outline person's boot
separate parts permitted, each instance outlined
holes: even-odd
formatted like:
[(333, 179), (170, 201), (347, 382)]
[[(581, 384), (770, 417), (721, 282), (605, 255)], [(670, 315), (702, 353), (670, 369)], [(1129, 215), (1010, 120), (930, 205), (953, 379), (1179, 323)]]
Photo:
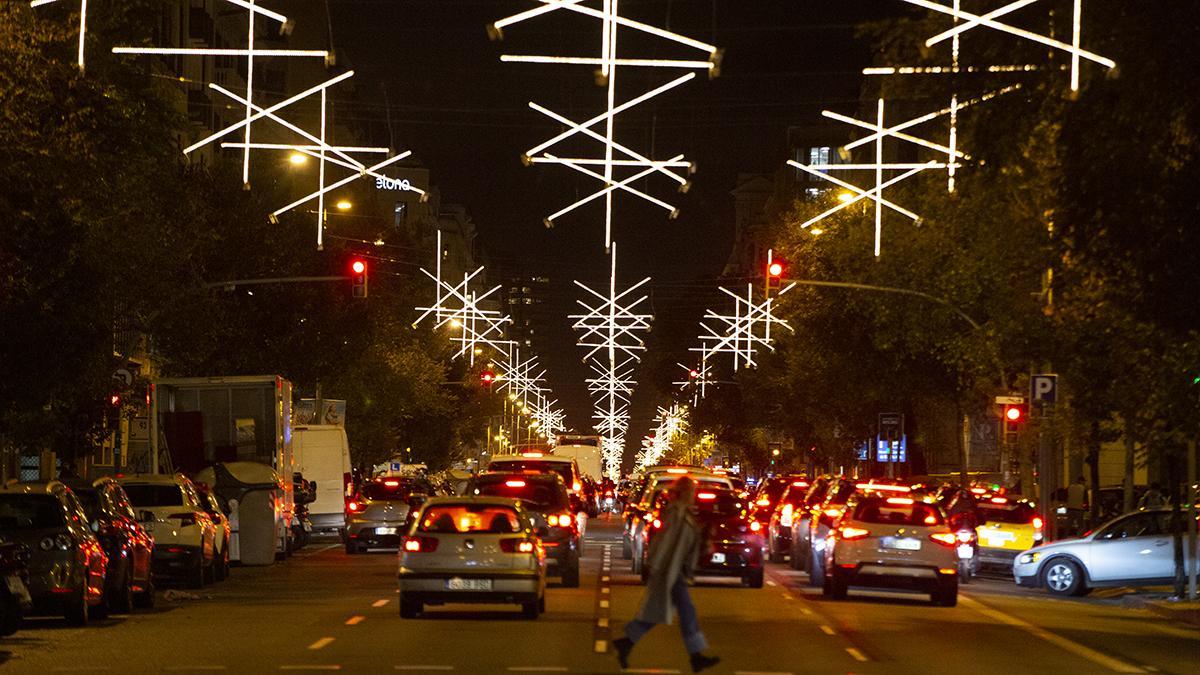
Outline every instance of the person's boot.
[(622, 637), (612, 641), (621, 669), (628, 669), (628, 657), (634, 646), (633, 641), (626, 637)]
[(721, 658), (714, 656), (707, 656), (700, 652), (690, 654), (690, 660), (693, 672), (698, 673), (719, 663)]

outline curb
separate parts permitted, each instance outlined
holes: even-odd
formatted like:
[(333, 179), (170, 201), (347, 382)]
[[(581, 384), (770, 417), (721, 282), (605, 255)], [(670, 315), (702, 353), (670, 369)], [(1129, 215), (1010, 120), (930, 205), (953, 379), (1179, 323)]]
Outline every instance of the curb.
[[(1200, 627), (1200, 606), (1193, 603), (1181, 603), (1162, 600), (1133, 597), (1126, 597), (1123, 604), (1128, 608), (1139, 609), (1145, 609), (1158, 616), (1197, 627)], [(1184, 607), (1180, 604), (1192, 605)]]

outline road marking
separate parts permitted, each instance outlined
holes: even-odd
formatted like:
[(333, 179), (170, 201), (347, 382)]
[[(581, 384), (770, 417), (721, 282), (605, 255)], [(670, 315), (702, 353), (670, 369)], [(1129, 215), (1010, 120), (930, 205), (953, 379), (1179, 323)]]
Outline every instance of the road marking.
[(1060, 648), (1112, 671), (1128, 673), (1145, 673), (1144, 669), (1110, 656), (1046, 630), (1023, 620), (987, 606), (971, 598), (960, 595), (958, 600), (965, 605), (986, 616), (1014, 627), (1019, 628)]
[(791, 594), (787, 593), (783, 593), (782, 595), (785, 600), (793, 600), (794, 598)]
[(594, 646), (594, 651), (597, 653), (607, 653), (607, 640), (600, 639), (595, 641)]
[(306, 557), (313, 556), (318, 554), (332, 549), (341, 547), (343, 545), (339, 543), (340, 544), (333, 544), (322, 547), (308, 552), (300, 553), (294, 554), (299, 557)]
[(599, 591), (603, 594), (609, 594), (610, 592), (610, 588), (608, 587), (602, 587)]
[(794, 673), (787, 671), (735, 671), (734, 675), (794, 675)]
[(821, 631), (827, 635), (836, 635), (836, 631), (831, 627), (827, 625), (820, 625), (819, 628)]
[(394, 669), (402, 671), (450, 671), (454, 670), (454, 666), (450, 665), (397, 665)]
[(598, 627), (603, 628), (609, 628), (609, 619), (606, 617), (600, 617), (597, 621)]
[(352, 626), (356, 625), (364, 621), (366, 617), (361, 615), (357, 615), (349, 618), (345, 621), (345, 625)]
[(389, 603), (389, 599), (381, 599), (372, 603), (372, 607), (377, 608), (383, 607)]
[(280, 670), (293, 671), (307, 671), (311, 670), (320, 671), (334, 671), (341, 670), (341, 666), (334, 664), (332, 665), (286, 665), (280, 666)]
[(846, 652), (858, 662), (866, 662), (869, 660), (861, 651), (856, 648), (852, 647), (846, 648)]
[(570, 670), (566, 667), (558, 666), (528, 666), (524, 667), (508, 667), (507, 670), (511, 672), (567, 672)]
[(336, 639), (332, 637), (324, 637), (317, 640), (313, 643), (308, 646), (308, 650), (318, 650), (322, 649), (332, 643)]
[(813, 615), (813, 611), (807, 608), (801, 607), (800, 610), (804, 615)]
[(604, 576), (601, 576), (601, 581), (604, 582), (609, 582), (610, 580), (610, 576), (606, 575), (602, 575)]
[(678, 674), (682, 672), (677, 669), (647, 668), (640, 669), (627, 669), (620, 672), (626, 673), (635, 673), (656, 675), (654, 674), (663, 675)]
[(194, 666), (175, 666), (165, 667), (163, 670), (175, 672), (200, 671), (217, 671), (226, 670), (228, 666), (218, 665), (198, 665)]
[(609, 608), (609, 601), (605, 599), (603, 599), (599, 601), (599, 606), (602, 608)]

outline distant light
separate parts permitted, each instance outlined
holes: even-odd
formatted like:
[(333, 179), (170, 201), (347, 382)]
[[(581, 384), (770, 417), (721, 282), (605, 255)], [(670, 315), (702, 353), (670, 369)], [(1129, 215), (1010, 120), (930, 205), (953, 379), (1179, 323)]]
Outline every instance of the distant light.
[(298, 152), (294, 152), (289, 155), (289, 161), (292, 165), (296, 166), (300, 166), (306, 164), (308, 158), (306, 154)]
[(778, 277), (782, 275), (784, 269), (782, 264), (778, 262), (772, 262), (768, 268), (768, 272), (770, 276), (774, 277)]
[(810, 227), (810, 233), (815, 236), (819, 236), (823, 234), (824, 230), (818, 227)]
[(363, 274), (366, 269), (366, 265), (364, 261), (360, 260), (354, 260), (352, 264), (352, 269), (355, 274)]
[(335, 205), (338, 210), (345, 211), (351, 209), (353, 205), (350, 201), (346, 200), (339, 200)]
[(839, 202), (843, 203), (847, 203), (853, 200), (854, 196), (852, 192), (847, 191), (843, 191), (838, 193), (837, 198)]

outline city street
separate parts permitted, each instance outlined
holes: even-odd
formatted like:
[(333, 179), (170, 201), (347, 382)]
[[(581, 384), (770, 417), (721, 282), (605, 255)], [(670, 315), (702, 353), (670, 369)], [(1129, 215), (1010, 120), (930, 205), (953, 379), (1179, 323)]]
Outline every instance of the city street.
[[(391, 551), (349, 556), (335, 542), (319, 542), (272, 568), (238, 568), (227, 583), (198, 591), (199, 599), (167, 600), (161, 589), (156, 609), (108, 619), (86, 629), (68, 628), (59, 619), (34, 619), (0, 646), (4, 672), (303, 671), (508, 673), (513, 672), (619, 672), (607, 642), (636, 610), (642, 589), (620, 556), (618, 520), (599, 520), (590, 524), (582, 585), (577, 589), (550, 587), (546, 614), (536, 621), (521, 620), (515, 607), (465, 606), (434, 607), (419, 619), (401, 620), (395, 600), (395, 555)], [(804, 585), (805, 576), (773, 564), (764, 589), (741, 588), (732, 581), (701, 582), (694, 590), (703, 628), (721, 662), (714, 673), (886, 672), (961, 671), (987, 673), (1038, 672), (1193, 672), (1200, 652), (1200, 631), (1171, 623), (1142, 610), (1127, 609), (1109, 597), (1066, 601), (1019, 589), (1002, 578), (978, 580), (963, 588), (957, 608), (932, 607), (920, 596), (851, 591), (849, 601), (829, 602)], [(659, 627), (633, 653), (630, 672), (688, 673), (687, 661), (675, 629)]]

